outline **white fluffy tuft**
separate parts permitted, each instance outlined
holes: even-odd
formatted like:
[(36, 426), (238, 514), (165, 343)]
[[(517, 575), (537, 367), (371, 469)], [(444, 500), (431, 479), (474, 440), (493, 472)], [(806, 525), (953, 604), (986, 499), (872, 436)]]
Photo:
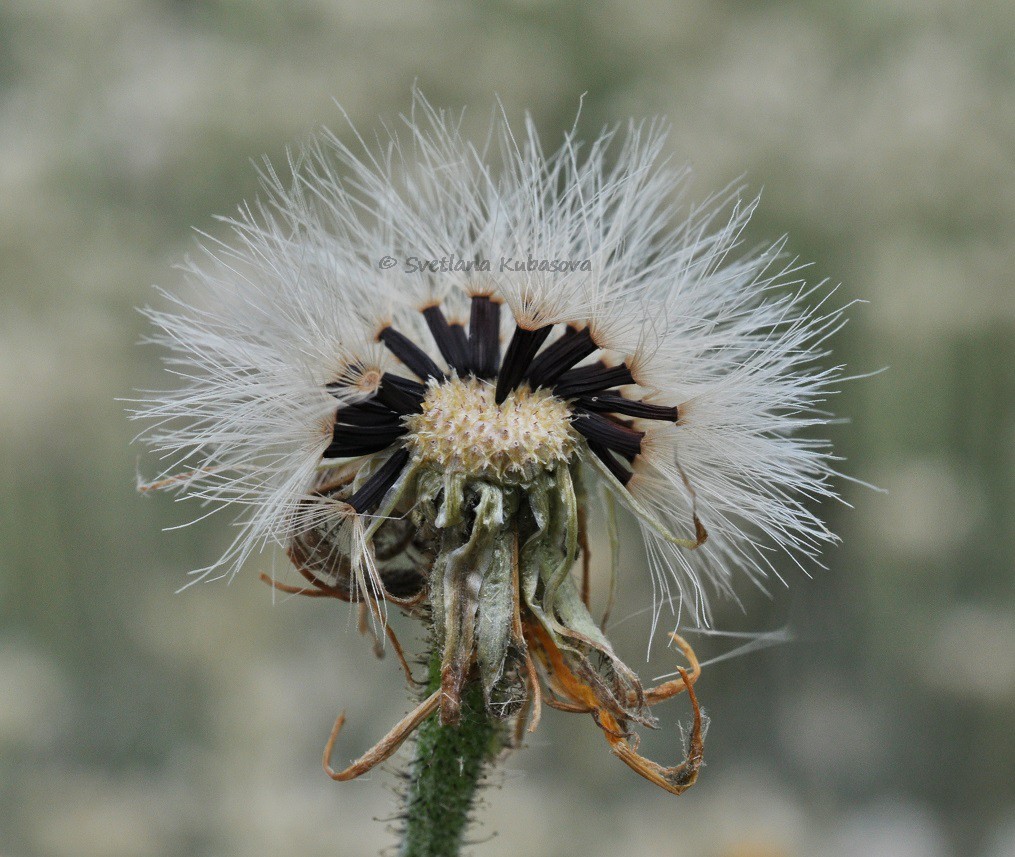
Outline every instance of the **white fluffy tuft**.
[[(630, 511), (649, 510), (657, 521), (642, 522), (659, 605), (681, 601), (706, 622), (712, 593), (731, 594), (738, 572), (758, 581), (776, 572), (768, 547), (811, 562), (833, 537), (809, 503), (832, 495), (833, 459), (826, 444), (799, 435), (828, 420), (822, 408), (841, 372), (816, 367), (825, 356), (825, 342), (844, 322), (841, 310), (826, 309), (828, 288), (799, 284), (797, 266), (783, 262), (783, 242), (754, 253), (740, 251), (741, 235), (756, 204), (730, 189), (687, 213), (679, 200), (687, 173), (666, 163), (664, 125), (650, 122), (607, 132), (583, 151), (571, 133), (558, 149), (546, 153), (530, 120), (518, 133), (497, 116), (486, 144), (478, 146), (461, 135), (461, 115), (436, 111), (417, 93), (410, 113), (375, 146), (351, 146), (327, 131), (292, 154), (284, 179), (268, 164), (263, 168), (264, 196), (226, 221), (229, 239), (204, 238), (200, 256), (185, 267), (194, 291), (188, 302), (165, 294), (169, 309), (147, 311), (181, 386), (140, 399), (135, 416), (149, 425), (142, 436), (165, 461), (160, 479), (203, 501), (240, 511), (240, 531), (225, 557), (200, 575), (231, 573), (255, 549), (291, 538), (329, 438), (337, 398), (324, 387), (356, 367), (392, 368), (398, 364), (375, 340), (380, 327), (391, 323), (442, 362), (419, 310), (440, 301), (451, 320), (467, 321), (469, 294), (488, 291), (504, 301), (503, 329), (568, 323), (589, 327), (597, 345), (627, 359), (643, 398), (680, 408), (677, 425), (638, 422), (647, 433), (629, 490), (611, 487)], [(405, 273), (401, 262), (409, 256), (492, 259), (491, 273)], [(499, 258), (588, 260), (590, 270), (498, 272)], [(660, 533), (693, 538), (695, 513), (709, 533), (706, 543), (690, 551)], [(388, 270), (378, 266), (385, 255), (399, 262)]]

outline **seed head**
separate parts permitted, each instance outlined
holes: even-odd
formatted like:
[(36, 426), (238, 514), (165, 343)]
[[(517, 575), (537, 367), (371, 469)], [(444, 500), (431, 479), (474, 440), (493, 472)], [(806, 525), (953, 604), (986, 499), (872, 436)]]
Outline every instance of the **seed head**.
[(740, 237), (756, 204), (732, 192), (685, 211), (678, 200), (685, 173), (667, 166), (663, 126), (631, 124), (624, 135), (611, 130), (584, 150), (571, 136), (548, 153), (529, 120), (520, 136), (499, 119), (491, 130), (500, 157), (464, 138), (458, 116), (437, 111), (418, 95), (401, 136), (395, 134), (376, 152), (355, 152), (327, 131), (292, 156), (288, 180), (266, 167), (263, 199), (227, 222), (233, 238), (208, 241), (187, 269), (197, 290), (193, 304), (171, 297), (172, 310), (148, 310), (183, 387), (144, 399), (136, 416), (150, 422), (145, 437), (166, 461), (156, 483), (240, 512), (240, 534), (220, 561), (197, 574), (229, 573), (269, 541), (283, 545), (297, 570), (318, 593), (365, 603), (379, 619), (390, 602), (431, 622), (441, 654), (440, 718), (454, 723), (464, 682), (480, 681), (491, 714), (524, 720), (540, 675), (553, 699), (594, 715), (618, 757), (667, 789), (686, 789), (700, 766), (701, 712), (687, 764), (670, 770), (650, 765), (627, 743), (628, 723), (652, 724), (651, 704), (690, 686), (698, 672), (647, 691), (615, 653), (590, 609), (587, 581), (572, 574), (580, 557), (588, 568), (588, 526), (614, 531), (614, 508), (631, 517), (644, 536), (656, 600), (652, 627), (664, 607), (707, 621), (713, 594), (733, 595), (737, 574), (758, 583), (777, 572), (772, 546), (799, 562), (815, 558), (834, 536), (808, 503), (832, 495), (833, 459), (827, 444), (810, 435), (829, 419), (823, 405), (842, 371), (819, 367), (829, 337), (844, 324), (841, 310), (827, 310), (825, 285), (804, 286), (796, 263), (783, 260), (783, 243), (744, 252)]

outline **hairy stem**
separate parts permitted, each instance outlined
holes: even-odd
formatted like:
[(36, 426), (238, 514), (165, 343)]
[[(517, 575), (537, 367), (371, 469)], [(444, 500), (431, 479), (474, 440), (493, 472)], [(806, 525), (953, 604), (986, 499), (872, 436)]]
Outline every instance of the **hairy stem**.
[[(400, 857), (457, 857), (469, 819), (478, 783), (486, 764), (492, 760), (499, 749), (500, 727), (486, 712), (479, 681), (466, 683), (462, 695), (461, 719), (457, 726), (441, 726), (438, 714), (431, 716), (418, 729), (415, 756), (409, 774), (409, 784), (406, 796), (405, 827)], [(431, 656), (428, 694), (440, 687), (440, 652)]]

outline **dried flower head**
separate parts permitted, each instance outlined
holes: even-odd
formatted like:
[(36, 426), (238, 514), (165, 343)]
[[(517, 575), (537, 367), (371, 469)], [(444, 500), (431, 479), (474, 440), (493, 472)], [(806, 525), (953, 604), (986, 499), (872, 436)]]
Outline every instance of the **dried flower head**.
[[(827, 337), (843, 323), (782, 259), (782, 243), (733, 256), (753, 207), (731, 192), (683, 215), (677, 192), (686, 177), (662, 158), (666, 129), (654, 123), (606, 133), (583, 152), (570, 134), (557, 151), (545, 152), (530, 122), (518, 138), (505, 121), (495, 121), (486, 146), (476, 146), (461, 134), (461, 116), (435, 111), (419, 96), (402, 132), (358, 153), (327, 132), (292, 156), (286, 180), (266, 167), (263, 199), (228, 222), (232, 240), (207, 239), (201, 260), (187, 266), (199, 296), (168, 311), (148, 310), (185, 385), (147, 400), (137, 416), (155, 423), (144, 436), (168, 461), (156, 484), (242, 511), (240, 533), (221, 561), (197, 574), (230, 573), (253, 551), (277, 541), (316, 593), (359, 602), (379, 620), (388, 602), (432, 621), (441, 661), (441, 686), (362, 762), (333, 776), (348, 779), (386, 757), (424, 716), (437, 709), (444, 724), (457, 721), (464, 683), (481, 681), (488, 711), (497, 718), (538, 719), (538, 702), (593, 714), (617, 755), (647, 778), (677, 793), (694, 781), (701, 756), (701, 721), (692, 687), (698, 671), (691, 650), (678, 638), (693, 667), (672, 682), (648, 691), (617, 655), (589, 608), (588, 520), (594, 515), (615, 535), (614, 512), (630, 515), (644, 536), (659, 609), (687, 603), (702, 620), (715, 593), (731, 594), (737, 573), (758, 582), (774, 571), (768, 548), (811, 559), (833, 536), (805, 501), (831, 494), (829, 447), (797, 433), (827, 419), (817, 408), (838, 371), (813, 368)], [(652, 725), (651, 704), (688, 689), (697, 715), (686, 761), (671, 769), (637, 755), (628, 724)]]

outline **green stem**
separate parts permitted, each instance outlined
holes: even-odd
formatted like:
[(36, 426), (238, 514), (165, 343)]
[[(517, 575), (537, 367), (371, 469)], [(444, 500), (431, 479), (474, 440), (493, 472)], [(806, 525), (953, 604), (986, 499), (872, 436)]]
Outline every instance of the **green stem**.
[[(499, 748), (500, 728), (486, 713), (481, 687), (477, 681), (466, 685), (462, 695), (461, 719), (457, 726), (441, 726), (438, 714), (431, 716), (418, 728), (415, 757), (410, 769), (408, 791), (406, 795), (405, 828), (400, 857), (457, 857), (468, 822), (478, 783), (486, 764), (492, 760)], [(431, 657), (428, 694), (440, 687), (440, 655), (436, 653)]]

